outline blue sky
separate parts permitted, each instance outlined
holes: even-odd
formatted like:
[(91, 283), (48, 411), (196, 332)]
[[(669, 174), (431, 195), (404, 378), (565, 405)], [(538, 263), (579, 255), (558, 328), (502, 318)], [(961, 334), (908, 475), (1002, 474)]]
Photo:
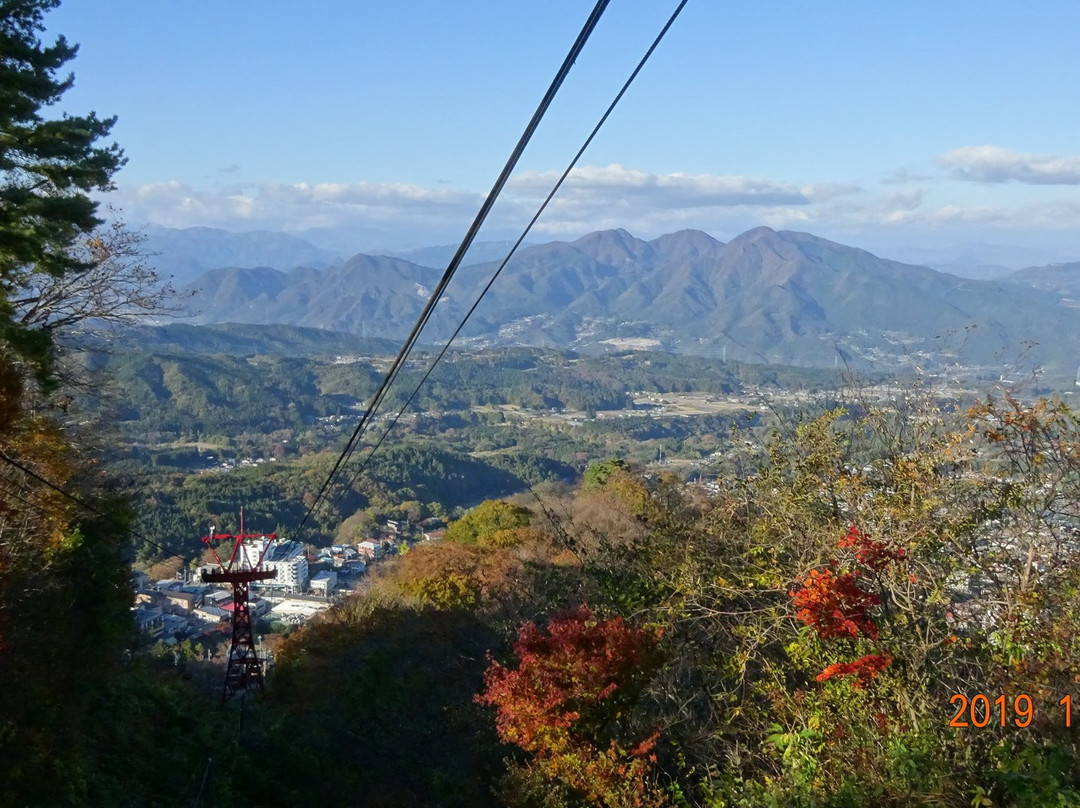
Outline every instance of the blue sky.
[[(885, 254), (973, 242), (1019, 246), (1033, 257), (1080, 259), (1080, 62), (1075, 45), (1080, 3), (917, 2), (739, 3), (693, 0), (583, 160), (580, 169), (541, 222), (532, 240), (570, 238), (599, 228), (622, 227), (643, 238), (694, 226), (725, 240), (754, 225), (803, 230)], [(129, 158), (112, 197), (130, 220), (164, 225), (283, 230), (344, 249), (397, 248), (458, 241), (593, 4), (574, 1), (325, 0), (304, 6), (277, 0), (150, 2), (143, 0), (69, 0), (47, 17), (50, 34), (61, 33), (81, 46), (65, 108), (120, 116), (114, 133)], [(480, 238), (504, 238), (519, 231), (674, 7), (674, 0), (613, 0)]]

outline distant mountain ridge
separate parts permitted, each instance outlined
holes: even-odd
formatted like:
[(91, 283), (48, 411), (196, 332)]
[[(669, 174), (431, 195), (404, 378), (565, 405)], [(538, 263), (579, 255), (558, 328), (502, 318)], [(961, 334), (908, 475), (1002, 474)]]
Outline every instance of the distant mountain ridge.
[(261, 266), (289, 269), (299, 266), (324, 267), (341, 262), (341, 256), (331, 251), (320, 248), (302, 239), (282, 233), (267, 231), (253, 231), (238, 233), (210, 227), (195, 227), (182, 229), (148, 226), (141, 231), (145, 239), (145, 249), (150, 254), (148, 261), (163, 277), (171, 277), (175, 286), (186, 285), (207, 271), (225, 267), (251, 268)]
[(198, 326), (185, 323), (175, 323), (170, 325), (133, 327), (114, 333), (105, 344), (97, 335), (89, 335), (82, 340), (82, 347), (90, 351), (106, 348), (136, 349), (153, 352), (176, 352), (244, 356), (276, 354), (282, 356), (323, 356), (335, 354), (396, 354), (400, 348), (399, 342), (374, 337), (364, 338), (349, 334), (277, 324), (272, 329), (260, 325), (227, 323)]
[[(475, 345), (528, 344), (601, 351), (629, 340), (667, 350), (722, 355), (747, 361), (828, 367), (841, 360), (860, 366), (883, 366), (932, 360), (992, 366), (1021, 351), (1028, 341), (1039, 341), (1042, 361), (1073, 365), (1080, 354), (1080, 313), (1060, 291), (1008, 281), (978, 281), (886, 259), (809, 234), (758, 227), (724, 243), (699, 231), (687, 230), (644, 241), (623, 230), (598, 231), (571, 242), (553, 242), (521, 249), (478, 309), (462, 336)], [(442, 271), (389, 256), (357, 255), (342, 264), (323, 269), (228, 268), (206, 273), (191, 288), (196, 322), (280, 323), (398, 339), (409, 331)], [(490, 262), (462, 267), (435, 313), (425, 340), (445, 338), (454, 328), (498, 264)]]
[(217, 269), (205, 274), (185, 292), (195, 292), (189, 307), (198, 314), (191, 321), (199, 323), (231, 322), (268, 324), (277, 323), (364, 335), (398, 337), (407, 332), (422, 310), (441, 274), (439, 270), (384, 256), (357, 255), (340, 265), (321, 270), (299, 268), (286, 272), (266, 267)]
[(1073, 300), (1080, 300), (1080, 262), (1069, 262), (1037, 267), (1026, 268), (1010, 273), (1007, 277), (1008, 281), (1056, 293)]
[[(445, 268), (456, 253), (460, 245), (453, 244), (402, 250), (367, 250), (367, 254), (400, 258), (424, 266)], [(464, 261), (468, 264), (502, 259), (513, 243), (512, 239), (499, 241), (478, 241), (471, 244)]]

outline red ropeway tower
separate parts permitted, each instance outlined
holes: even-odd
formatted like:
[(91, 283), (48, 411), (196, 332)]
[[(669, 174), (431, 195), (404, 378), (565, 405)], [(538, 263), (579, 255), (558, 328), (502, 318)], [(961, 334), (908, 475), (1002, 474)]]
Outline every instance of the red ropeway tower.
[[(230, 583), (233, 591), (232, 638), (222, 696), (223, 705), (232, 695), (255, 687), (261, 696), (264, 690), (263, 668), (255, 646), (249, 599), (249, 587), (252, 582), (276, 578), (277, 570), (264, 568), (264, 559), (277, 534), (244, 533), (243, 509), (240, 514), (240, 532), (236, 534), (214, 533), (212, 528), (209, 536), (203, 536), (202, 540), (212, 552), (218, 566), (217, 571), (203, 571), (202, 580), (208, 583)], [(233, 539), (233, 546), (227, 562), (222, 562), (212, 542)], [(263, 543), (254, 561), (245, 542), (249, 539), (263, 539)]]

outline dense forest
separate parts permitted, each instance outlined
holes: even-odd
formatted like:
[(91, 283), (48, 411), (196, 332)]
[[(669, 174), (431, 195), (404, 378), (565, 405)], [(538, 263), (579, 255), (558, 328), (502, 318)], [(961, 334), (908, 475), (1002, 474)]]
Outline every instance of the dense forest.
[[(138, 466), (125, 466), (124, 480), (131, 499), (139, 504), (138, 533), (152, 541), (134, 540), (137, 560), (151, 562), (163, 558), (162, 544), (189, 557), (198, 556), (208, 524), (232, 524), (242, 503), (249, 526), (294, 539), (314, 494), (326, 478), (335, 458), (328, 452), (290, 462), (238, 469), (230, 473), (190, 475), (172, 470), (146, 471)], [(335, 488), (329, 503), (314, 514), (311, 529), (301, 537), (311, 544), (354, 543), (366, 538), (356, 527), (391, 518), (441, 516), (494, 495), (515, 493), (529, 485), (520, 475), (506, 469), (434, 447), (393, 446), (375, 455), (362, 476), (347, 480)], [(549, 475), (574, 477), (573, 468), (537, 462), (536, 467)], [(527, 472), (526, 464), (516, 464), (523, 474)]]
[[(175, 329), (141, 328), (119, 336), (107, 353), (98, 342), (88, 344), (76, 359), (99, 377), (97, 395), (84, 401), (88, 412), (116, 425), (123, 438), (151, 443), (273, 433), (280, 430), (303, 430), (319, 418), (333, 415), (354, 417), (376, 390), (392, 355), (369, 352), (339, 355), (312, 350), (313, 338), (286, 331), (276, 339), (252, 346), (243, 326), (207, 326), (216, 339), (196, 340), (186, 331), (175, 337)], [(450, 352), (420, 389), (409, 411), (428, 413), (461, 412), (500, 404), (521, 409), (562, 409), (589, 413), (632, 407), (629, 392), (700, 392), (716, 394), (742, 393), (752, 389), (816, 391), (834, 389), (842, 377), (833, 371), (740, 363), (644, 351), (590, 357), (550, 350), (511, 348)], [(419, 352), (406, 367), (385, 406), (395, 412), (419, 383), (434, 357)], [(314, 446), (326, 445), (317, 429), (304, 437)], [(249, 347), (267, 348), (267, 353), (250, 353)], [(227, 340), (235, 334), (236, 343), (229, 351)], [(325, 342), (314, 342), (314, 348), (326, 348)]]
[[(855, 420), (838, 410), (776, 431), (764, 445), (748, 449), (756, 474), (724, 477), (721, 491), (708, 493), (668, 476), (642, 477), (621, 461), (593, 465), (582, 489), (557, 498), (484, 505), (441, 545), (419, 547), (397, 560), (372, 589), (286, 641), (265, 711), (312, 755), (279, 775), (287, 781), (330, 760), (341, 761), (340, 778), (308, 787), (328, 801), (347, 791), (385, 805), (642, 806), (1080, 805), (1076, 735), (1071, 728), (1077, 645), (1076, 488), (1080, 421), (1059, 402), (987, 399), (953, 422), (916, 402), (907, 413), (877, 410)], [(386, 757), (350, 769), (341, 738), (388, 746)], [(267, 791), (286, 787), (269, 777)]]
[[(63, 804), (94, 805), (120, 787), (135, 805), (291, 805), (303, 800), (365, 805), (642, 806), (1080, 805), (1076, 735), (1071, 728), (1080, 608), (1076, 555), (1079, 420), (1061, 403), (1001, 397), (949, 418), (923, 401), (854, 418), (841, 409), (780, 427), (730, 461), (742, 467), (709, 491), (668, 474), (643, 474), (624, 460), (594, 462), (578, 488), (486, 502), (453, 523), (443, 543), (420, 544), (382, 567), (368, 588), (280, 642), (265, 701), (236, 698), (223, 710), (217, 706), (218, 681), (194, 655), (156, 657), (126, 643), (121, 585), (111, 608), (98, 597), (77, 607), (87, 622), (63, 627), (84, 649), (78, 671), (39, 682), (40, 696), (6, 712), (8, 737), (36, 740), (9, 748), (11, 804), (43, 804), (64, 789)], [(69, 709), (86, 721), (84, 744), (56, 744), (68, 731)], [(26, 655), (32, 638), (48, 653), (44, 634), (7, 636)], [(130, 738), (154, 751), (144, 758)]]

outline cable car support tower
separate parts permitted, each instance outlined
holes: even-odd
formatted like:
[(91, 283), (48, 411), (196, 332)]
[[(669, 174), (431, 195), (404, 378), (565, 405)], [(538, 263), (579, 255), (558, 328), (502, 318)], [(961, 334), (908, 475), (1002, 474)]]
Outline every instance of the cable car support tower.
[[(253, 582), (272, 579), (277, 576), (277, 568), (267, 568), (264, 563), (268, 550), (276, 537), (275, 533), (245, 533), (242, 508), (240, 514), (240, 530), (238, 534), (215, 533), (212, 527), (209, 535), (200, 538), (211, 551), (217, 564), (217, 569), (203, 572), (202, 580), (207, 583), (231, 583), (233, 593), (232, 636), (222, 696), (223, 704), (237, 693), (245, 693), (250, 689), (256, 689), (261, 696), (264, 691), (263, 667), (255, 646), (248, 590)], [(233, 540), (232, 549), (227, 561), (223, 563), (212, 542)], [(260, 539), (262, 545), (256, 557), (252, 547), (245, 542), (250, 539)]]

